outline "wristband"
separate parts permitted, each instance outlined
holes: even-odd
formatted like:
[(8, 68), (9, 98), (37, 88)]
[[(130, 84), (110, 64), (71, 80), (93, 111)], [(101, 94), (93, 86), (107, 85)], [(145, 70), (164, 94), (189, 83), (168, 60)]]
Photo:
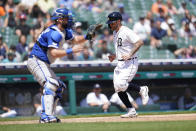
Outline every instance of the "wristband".
[(87, 35), (84, 35), (84, 39), (87, 40), (88, 40), (87, 37)]
[(66, 54), (70, 54), (74, 52), (73, 51), (72, 48), (68, 48), (70, 49), (66, 49)]

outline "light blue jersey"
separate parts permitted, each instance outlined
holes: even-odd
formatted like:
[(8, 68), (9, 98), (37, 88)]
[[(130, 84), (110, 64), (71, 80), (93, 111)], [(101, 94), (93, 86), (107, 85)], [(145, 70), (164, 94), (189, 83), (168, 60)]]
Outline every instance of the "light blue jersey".
[(56, 25), (52, 25), (43, 31), (39, 36), (36, 43), (35, 44), (33, 48), (31, 54), (30, 52), (30, 57), (34, 55), (35, 56), (41, 60), (50, 64), (51, 62), (47, 53), (48, 48), (59, 48), (60, 44), (61, 43), (63, 39), (68, 40), (72, 40), (74, 38), (73, 34), (73, 30), (68, 28), (63, 32), (58, 29)]

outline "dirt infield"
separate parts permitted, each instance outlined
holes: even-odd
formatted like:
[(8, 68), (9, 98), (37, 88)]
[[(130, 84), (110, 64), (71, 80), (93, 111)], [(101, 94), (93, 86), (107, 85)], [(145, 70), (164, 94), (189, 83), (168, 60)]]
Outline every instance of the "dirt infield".
[[(136, 118), (120, 118), (120, 116), (102, 117), (97, 117), (79, 118), (73, 118), (61, 119), (62, 123), (76, 123), (99, 122), (131, 122), (148, 121), (174, 121), (191, 120), (196, 120), (196, 113), (191, 113), (193, 114), (179, 114), (161, 115), (143, 115), (139, 116)], [(38, 120), (29, 120), (25, 121), (10, 121), (0, 122), (0, 125), (15, 124), (34, 124), (38, 123)]]

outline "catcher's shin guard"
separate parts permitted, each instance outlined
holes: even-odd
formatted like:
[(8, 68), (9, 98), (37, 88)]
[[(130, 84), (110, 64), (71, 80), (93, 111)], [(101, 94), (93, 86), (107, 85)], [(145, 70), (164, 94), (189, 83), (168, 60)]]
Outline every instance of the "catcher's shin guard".
[(59, 98), (55, 97), (54, 100), (53, 109), (52, 114), (55, 115), (56, 109), (57, 103), (58, 105)]
[(54, 92), (51, 90), (47, 88), (45, 88), (44, 91), (43, 95), (41, 99), (42, 103), (42, 111), (41, 116), (39, 122), (40, 123), (56, 123), (60, 122), (60, 119), (56, 118), (58, 117), (53, 116), (55, 109), (56, 103), (54, 98), (55, 92)]
[[(55, 104), (54, 105), (55, 100), (56, 92), (59, 86), (60, 86), (60, 82), (55, 79), (51, 78), (47, 78), (47, 80), (45, 84), (44, 83), (44, 88), (42, 98), (41, 97), (42, 105), (42, 112), (43, 112), (47, 115), (53, 115)], [(61, 85), (63, 84), (62, 82)]]
[(42, 97), (41, 98), (42, 112), (43, 113), (47, 114), (48, 115), (53, 115), (53, 110), (54, 102), (54, 98), (56, 93), (52, 90), (46, 87), (45, 86)]
[(62, 94), (64, 90), (65, 87), (66, 89), (66, 86), (64, 85), (62, 86), (60, 86), (55, 93), (56, 93), (56, 97), (55, 95), (54, 99), (53, 109), (53, 113), (54, 115), (56, 111), (56, 107), (58, 103), (59, 99), (62, 99)]

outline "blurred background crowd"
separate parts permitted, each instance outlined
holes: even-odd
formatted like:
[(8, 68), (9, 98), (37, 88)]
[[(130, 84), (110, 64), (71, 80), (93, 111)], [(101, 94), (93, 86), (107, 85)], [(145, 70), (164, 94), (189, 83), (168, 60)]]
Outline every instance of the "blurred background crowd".
[[(27, 60), (29, 52), (30, 52), (36, 40), (43, 29), (51, 25), (53, 23), (50, 19), (54, 9), (58, 7), (64, 7), (69, 9), (73, 12), (75, 20), (74, 31), (75, 35), (85, 35), (87, 29), (89, 25), (97, 23), (105, 23), (108, 14), (113, 11), (119, 11), (123, 17), (123, 24), (133, 29), (141, 38), (145, 44), (139, 52), (139, 57), (142, 59), (151, 59), (196, 58), (196, 0), (122, 0), (124, 1), (118, 0), (0, 0), (0, 63), (23, 62)], [(83, 52), (76, 54), (70, 54), (67, 56), (62, 58), (61, 61), (74, 61), (78, 60), (81, 61), (96, 60), (100, 59), (102, 60), (107, 59), (108, 54), (114, 52), (114, 49), (112, 41), (112, 32), (108, 29), (106, 24), (96, 35), (95, 39), (92, 41), (88, 41)], [(65, 49), (70, 47), (72, 43), (66, 42), (63, 47)]]

